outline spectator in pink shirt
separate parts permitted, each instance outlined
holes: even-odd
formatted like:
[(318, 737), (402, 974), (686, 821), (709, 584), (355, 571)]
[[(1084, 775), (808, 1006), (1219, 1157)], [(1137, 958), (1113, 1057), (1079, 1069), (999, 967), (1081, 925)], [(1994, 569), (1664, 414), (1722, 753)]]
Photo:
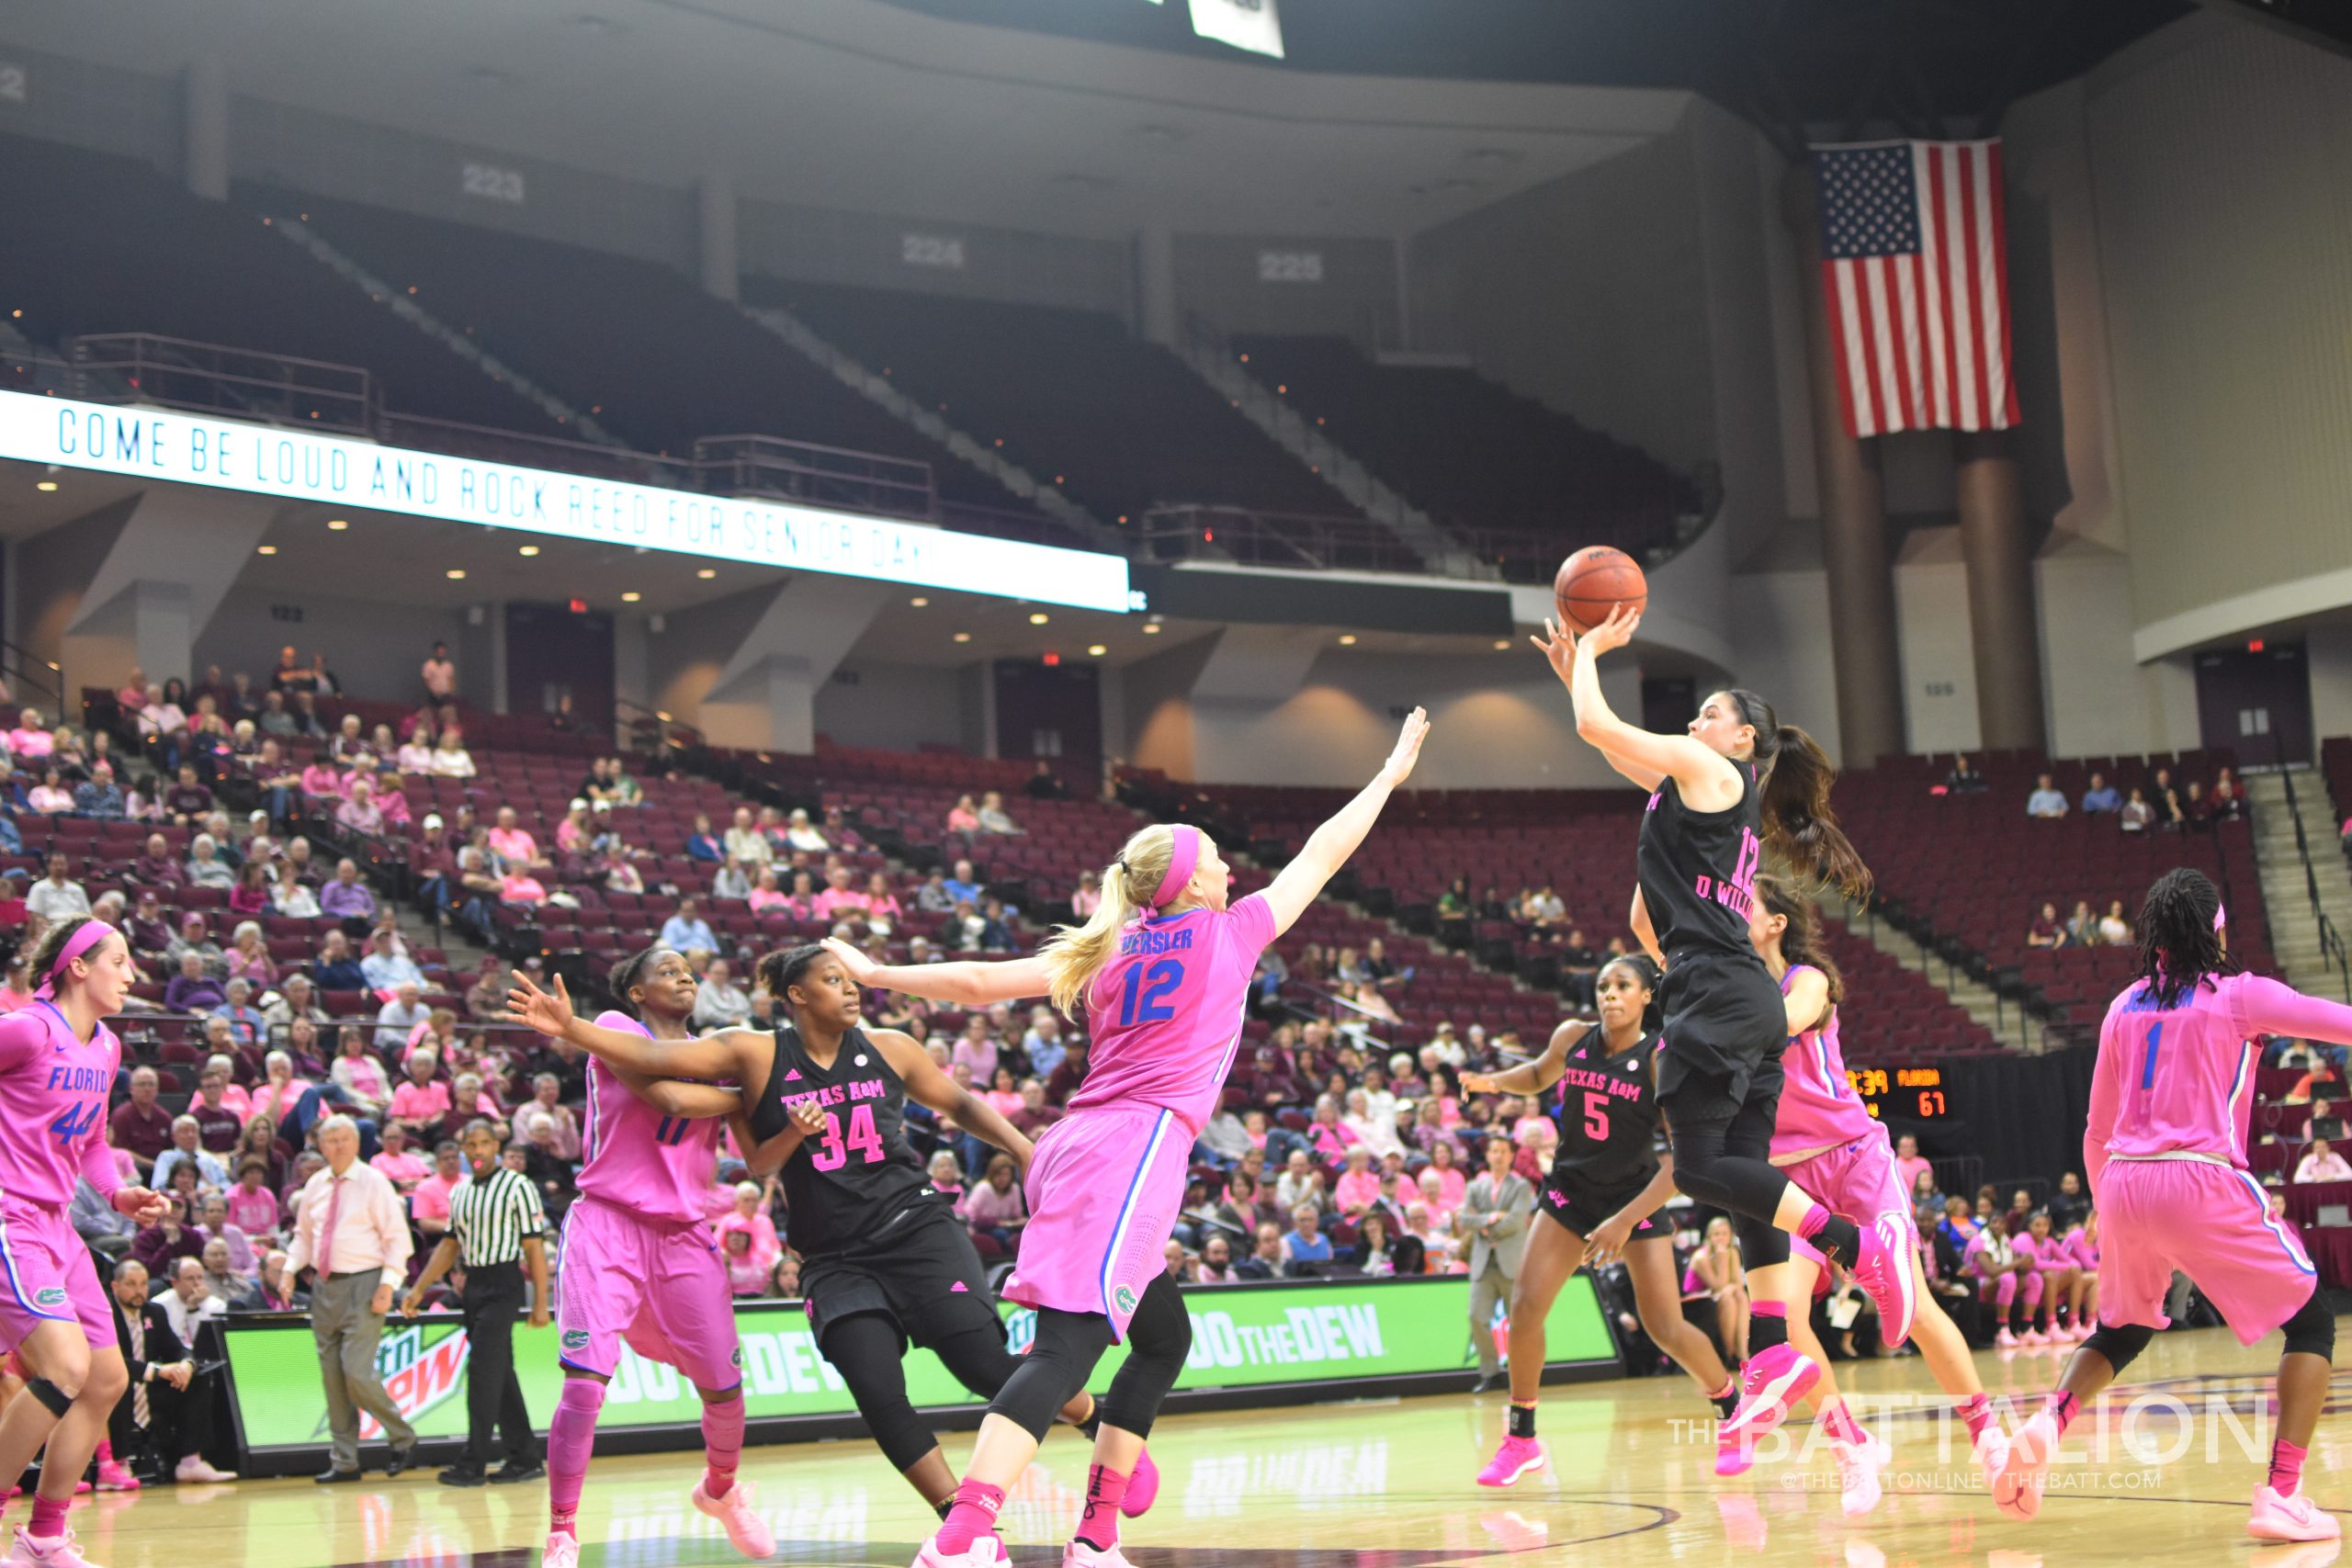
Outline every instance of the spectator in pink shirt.
[(1334, 1188), (1334, 1202), (1342, 1216), (1352, 1219), (1368, 1211), (1380, 1199), (1380, 1174), (1374, 1168), (1371, 1148), (1359, 1143), (1349, 1146), (1345, 1154), (1345, 1167)]
[(744, 1232), (751, 1236), (750, 1257), (763, 1276), (782, 1255), (783, 1249), (773, 1222), (763, 1207), (763, 1189), (757, 1183), (744, 1180), (733, 1188), (731, 1209), (718, 1220), (715, 1229), (723, 1247), (730, 1233)]
[(265, 1058), (266, 1082), (252, 1092), (250, 1119), (266, 1116), (274, 1126), (284, 1124), (313, 1086), (295, 1077), (292, 1059), (286, 1052), (273, 1050)]
[(497, 813), (495, 824), (488, 832), (489, 845), (501, 858), (517, 866), (535, 868), (542, 864), (536, 840), (530, 833), (519, 826), (519, 820), (514, 807), (501, 807)]
[(1920, 1155), (1916, 1137), (1906, 1133), (1897, 1140), (1894, 1162), (1904, 1192), (1917, 1192), (1918, 1173), (1924, 1170), (1932, 1174), (1932, 1163)]
[(989, 1236), (1008, 1253), (1017, 1253), (1020, 1235), (1028, 1219), (1023, 1189), (1015, 1179), (1013, 1162), (1010, 1155), (997, 1153), (989, 1159), (983, 1180), (973, 1185), (957, 1207), (974, 1235)]
[(311, 762), (304, 768), (300, 776), (300, 789), (305, 795), (325, 799), (339, 799), (345, 792), (345, 773), (335, 765), (330, 753), (323, 748), (313, 752)]
[(984, 1014), (975, 1013), (967, 1018), (964, 1033), (956, 1039), (950, 1054), (950, 1065), (965, 1066), (972, 1083), (985, 1085), (993, 1081), (999, 1055), (998, 1043), (989, 1032), (988, 1020)]
[(453, 1141), (444, 1141), (435, 1147), (434, 1172), (417, 1183), (410, 1195), (410, 1213), (419, 1231), (436, 1238), (447, 1231), (449, 1219), (448, 1193), (467, 1176), (461, 1147)]
[(526, 871), (511, 867), (500, 877), (500, 898), (503, 903), (527, 908), (534, 908), (546, 901), (547, 893), (543, 885)]
[(406, 1061), (407, 1079), (391, 1092), (390, 1120), (406, 1125), (412, 1134), (422, 1136), (448, 1114), (451, 1105), (449, 1087), (434, 1077), (440, 1064), (437, 1050), (421, 1045), (412, 1051)]
[(406, 1195), (432, 1173), (432, 1167), (410, 1148), (408, 1130), (397, 1121), (385, 1124), (381, 1134), (381, 1149), (368, 1163), (389, 1179), (400, 1192)]
[(257, 1156), (246, 1156), (238, 1163), (235, 1184), (226, 1192), (229, 1220), (256, 1244), (275, 1240), (282, 1228), (282, 1212), (277, 1196), (266, 1188), (268, 1170), (266, 1163)]
[(867, 909), (867, 898), (850, 886), (850, 871), (843, 867), (835, 869), (828, 875), (828, 887), (815, 898), (815, 913), (820, 919), (832, 920), (846, 913), (865, 913)]
[(781, 889), (775, 871), (771, 867), (763, 867), (748, 899), (752, 913), (763, 916), (773, 912), (790, 912), (790, 900)]

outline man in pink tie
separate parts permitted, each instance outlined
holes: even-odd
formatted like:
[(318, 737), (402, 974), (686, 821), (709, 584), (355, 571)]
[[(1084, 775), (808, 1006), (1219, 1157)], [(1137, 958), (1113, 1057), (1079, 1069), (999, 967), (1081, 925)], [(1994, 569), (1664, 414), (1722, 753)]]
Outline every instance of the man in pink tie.
[(359, 1416), (363, 1410), (379, 1422), (392, 1445), (384, 1473), (395, 1477), (412, 1464), (417, 1435), (394, 1404), (376, 1370), (378, 1348), (396, 1283), (404, 1280), (413, 1244), (399, 1194), (385, 1175), (360, 1160), (357, 1127), (348, 1116), (336, 1115), (320, 1123), (317, 1147), (327, 1163), (296, 1194), (293, 1235), (277, 1290), (289, 1294), (296, 1276), (311, 1268), (311, 1313), (328, 1409), (332, 1443), (332, 1465), (315, 1479), (322, 1485), (360, 1479)]

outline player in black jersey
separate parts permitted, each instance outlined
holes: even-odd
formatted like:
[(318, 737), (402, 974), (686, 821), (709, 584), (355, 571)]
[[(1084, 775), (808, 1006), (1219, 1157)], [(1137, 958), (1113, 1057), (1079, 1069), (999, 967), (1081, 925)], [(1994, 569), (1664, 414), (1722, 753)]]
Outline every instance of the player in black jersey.
[(1623, 1257), (1634, 1288), (1639, 1318), (1653, 1340), (1688, 1371), (1725, 1417), (1735, 1408), (1736, 1385), (1706, 1334), (1683, 1319), (1671, 1228), (1652, 1218), (1674, 1190), (1673, 1163), (1657, 1153), (1659, 1111), (1653, 1077), (1659, 1038), (1654, 1027), (1655, 967), (1646, 957), (1611, 959), (1594, 981), (1599, 1025), (1577, 1019), (1560, 1024), (1543, 1055), (1499, 1074), (1464, 1074), (1462, 1092), (1536, 1096), (1558, 1085), (1551, 1108), (1561, 1133), (1553, 1168), (1538, 1192), (1539, 1219), (1532, 1224), (1511, 1291), (1509, 1318), (1510, 1396), (1508, 1436), (1478, 1479), (1482, 1485), (1506, 1486), (1544, 1462), (1544, 1449), (1535, 1438), (1535, 1413), (1544, 1359), (1546, 1315), (1569, 1276), (1583, 1263), (1599, 1267)]
[[(1853, 897), (1867, 896), (1871, 874), (1838, 827), (1827, 798), (1836, 772), (1816, 742), (1796, 727), (1781, 725), (1762, 696), (1738, 688), (1712, 692), (1683, 736), (1657, 735), (1618, 718), (1602, 694), (1597, 659), (1632, 640), (1641, 614), (1623, 606), (1580, 638), (1550, 622), (1535, 642), (1572, 695), (1578, 735), (1600, 750), (1616, 772), (1651, 794), (1637, 840), (1634, 925), (1667, 969), (1659, 995), (1665, 1021), (1657, 1089), (1674, 1145), (1677, 1185), (1695, 1199), (1733, 1214), (1749, 1269), (1786, 1260), (1788, 1234), (1803, 1235), (1829, 1259), (1849, 1267), (1879, 1308), (1884, 1337), (1892, 1347), (1909, 1335), (1907, 1239), (1831, 1214), (1768, 1162), (1787, 1035), (1784, 1001), (1747, 931), (1763, 850), (1770, 847), (1806, 879), (1824, 874)], [(1785, 1404), (1818, 1375), (1815, 1363), (1787, 1347), (1784, 1318), (1760, 1301), (1753, 1317), (1742, 1412)]]
[[(556, 1032), (616, 1066), (683, 1079), (733, 1082), (746, 1087), (735, 1133), (755, 1175), (783, 1171), (789, 1245), (803, 1257), (802, 1287), (817, 1347), (841, 1374), (878, 1446), (927, 1503), (944, 1514), (959, 1481), (908, 1397), (901, 1360), (910, 1343), (930, 1349), (972, 1393), (991, 1399), (1021, 1363), (1006, 1348), (1005, 1325), (968, 1231), (906, 1139), (902, 1109), (910, 1097), (1011, 1155), (1024, 1171), (1034, 1146), (995, 1110), (945, 1076), (914, 1040), (898, 1031), (861, 1029), (861, 995), (839, 961), (812, 944), (766, 955), (756, 968), (760, 983), (794, 1021), (769, 1032), (735, 1029), (647, 1052), (642, 1038), (571, 1019)], [(1132, 1517), (1150, 1506), (1159, 1480), (1148, 1459), (1141, 1461), (1124, 1507)], [(1058, 1414), (1091, 1433), (1094, 1401), (1082, 1390)]]

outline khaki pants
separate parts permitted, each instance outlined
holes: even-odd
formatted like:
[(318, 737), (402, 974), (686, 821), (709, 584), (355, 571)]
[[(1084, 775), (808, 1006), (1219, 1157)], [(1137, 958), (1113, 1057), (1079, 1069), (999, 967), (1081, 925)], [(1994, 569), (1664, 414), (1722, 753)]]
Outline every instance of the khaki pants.
[(1487, 1268), (1472, 1280), (1469, 1303), (1469, 1318), (1473, 1346), (1476, 1355), (1481, 1376), (1495, 1376), (1501, 1369), (1490, 1325), (1497, 1307), (1508, 1307), (1512, 1287), (1512, 1277), (1504, 1272), (1495, 1256), (1490, 1252)]
[(311, 1314), (328, 1410), (334, 1469), (346, 1472), (359, 1468), (359, 1416), (362, 1411), (378, 1418), (395, 1451), (406, 1450), (417, 1441), (414, 1429), (398, 1410), (376, 1370), (377, 1354), (385, 1319), (369, 1310), (381, 1273), (368, 1271), (315, 1280), (311, 1292)]

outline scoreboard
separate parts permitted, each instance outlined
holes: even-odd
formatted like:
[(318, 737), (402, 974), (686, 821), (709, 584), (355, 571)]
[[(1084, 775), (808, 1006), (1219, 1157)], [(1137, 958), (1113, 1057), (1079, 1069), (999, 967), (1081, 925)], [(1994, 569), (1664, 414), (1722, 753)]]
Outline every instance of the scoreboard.
[(1873, 1118), (1894, 1117), (1905, 1120), (1938, 1121), (1949, 1116), (1941, 1068), (1931, 1066), (1849, 1067), (1849, 1080)]

